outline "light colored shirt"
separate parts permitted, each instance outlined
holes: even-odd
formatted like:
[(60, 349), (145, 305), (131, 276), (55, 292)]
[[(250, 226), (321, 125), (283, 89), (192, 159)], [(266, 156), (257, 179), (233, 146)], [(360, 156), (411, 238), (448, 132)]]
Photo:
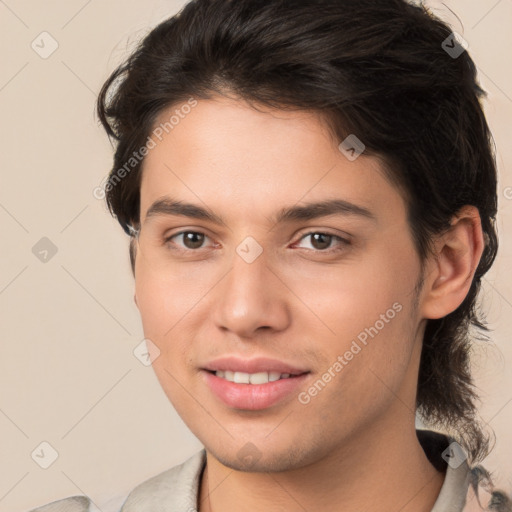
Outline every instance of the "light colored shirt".
[[(197, 505), (200, 479), (206, 463), (206, 451), (202, 449), (184, 462), (157, 475), (141, 483), (126, 496), (121, 496), (97, 507), (86, 496), (77, 496), (64, 499), (33, 510), (30, 512), (197, 512)], [(483, 467), (470, 468), (465, 460), (449, 460), (445, 452), (450, 443), (447, 437), (427, 431), (418, 431), (423, 433), (420, 440), (427, 456), (436, 468), (445, 470), (445, 478), (437, 499), (431, 512), (479, 512), (489, 510), (495, 512), (512, 512), (509, 499), (504, 494), (488, 489), (482, 476)]]

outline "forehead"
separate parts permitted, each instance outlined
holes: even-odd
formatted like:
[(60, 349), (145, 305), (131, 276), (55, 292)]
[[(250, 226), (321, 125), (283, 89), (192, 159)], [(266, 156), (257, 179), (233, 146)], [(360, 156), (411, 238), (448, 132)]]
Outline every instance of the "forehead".
[(376, 213), (377, 218), (383, 215), (399, 217), (405, 215), (404, 204), (399, 191), (385, 179), (381, 161), (374, 157), (363, 155), (351, 162), (339, 149), (321, 116), (314, 112), (277, 110), (258, 106), (258, 110), (241, 100), (216, 97), (208, 100), (199, 100), (191, 109), (176, 105), (162, 112), (155, 124), (159, 137), (152, 136), (156, 146), (148, 152), (143, 165), (141, 187), (141, 222), (154, 202), (168, 195), (186, 202), (202, 205), (230, 220), (270, 219), (281, 207), (330, 199), (341, 199)]

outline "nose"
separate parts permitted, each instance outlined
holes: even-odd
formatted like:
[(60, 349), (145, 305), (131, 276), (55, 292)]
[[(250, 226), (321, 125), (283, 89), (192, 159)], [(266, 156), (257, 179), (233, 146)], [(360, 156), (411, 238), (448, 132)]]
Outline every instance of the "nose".
[(264, 252), (253, 261), (249, 263), (237, 254), (234, 255), (231, 269), (215, 288), (213, 319), (219, 329), (231, 332), (239, 337), (248, 338), (255, 336), (258, 330), (270, 330), (280, 331), (286, 329), (290, 322), (290, 291), (280, 279), (276, 272), (268, 266), (267, 259)]

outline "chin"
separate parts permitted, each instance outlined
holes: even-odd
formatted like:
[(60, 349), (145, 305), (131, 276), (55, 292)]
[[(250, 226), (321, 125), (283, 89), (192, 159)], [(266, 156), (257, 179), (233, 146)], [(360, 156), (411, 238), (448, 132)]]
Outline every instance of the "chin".
[(246, 442), (241, 448), (228, 453), (220, 447), (212, 449), (205, 445), (207, 451), (217, 460), (225, 466), (233, 470), (244, 472), (260, 473), (269, 472), (282, 472), (300, 468), (306, 466), (314, 460), (314, 453), (307, 453), (294, 447), (284, 447), (280, 450), (273, 447), (264, 447), (258, 448), (253, 442)]

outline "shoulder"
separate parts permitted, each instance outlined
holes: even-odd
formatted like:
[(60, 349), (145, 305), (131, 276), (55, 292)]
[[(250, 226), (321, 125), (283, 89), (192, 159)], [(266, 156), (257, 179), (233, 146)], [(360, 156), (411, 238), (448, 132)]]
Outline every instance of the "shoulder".
[(158, 474), (144, 481), (138, 485), (125, 497), (119, 497), (98, 508), (92, 500), (85, 496), (75, 496), (56, 501), (29, 511), (30, 512), (161, 512), (171, 510), (175, 512), (190, 512), (196, 509), (199, 483), (206, 460), (206, 451), (202, 449), (184, 462)]
[(445, 473), (444, 482), (432, 512), (442, 512), (448, 510), (454, 510), (468, 512), (512, 512), (512, 498), (504, 491), (494, 487), (490, 473), (482, 465), (469, 466), (465, 453), (458, 443), (450, 436), (429, 430), (417, 430), (417, 435), (421, 445), (428, 459), (437, 470)]
[(29, 512), (89, 512), (89, 508), (91, 504), (90, 499), (85, 496), (74, 496), (53, 502), (38, 508), (32, 510)]
[(184, 462), (153, 477), (141, 483), (130, 492), (120, 512), (157, 512), (169, 510), (188, 512), (196, 509), (199, 483), (206, 460), (206, 451), (202, 449)]
[(92, 499), (84, 495), (70, 497), (58, 500), (31, 510), (28, 512), (119, 512), (126, 498), (126, 494), (109, 499), (106, 503), (92, 501)]

